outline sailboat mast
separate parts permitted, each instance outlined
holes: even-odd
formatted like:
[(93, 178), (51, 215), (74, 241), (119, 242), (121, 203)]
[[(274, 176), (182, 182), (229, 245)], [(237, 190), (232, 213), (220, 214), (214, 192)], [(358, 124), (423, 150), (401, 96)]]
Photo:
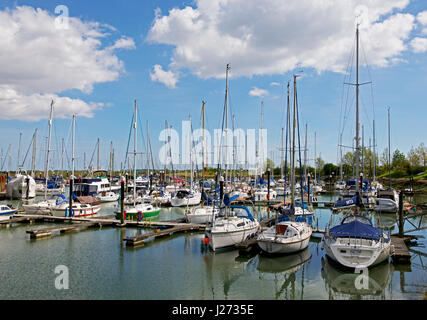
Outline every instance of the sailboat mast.
[(293, 114), (293, 120), (292, 139), (292, 143), (291, 164), (291, 205), (293, 209), (293, 211), (291, 217), (292, 221), (294, 221), (294, 214), (295, 200), (295, 139), (296, 117), (296, 81), (297, 75), (294, 75), (294, 93)]
[(284, 129), (282, 126), (281, 135), (281, 178), (283, 181), (284, 175), (283, 171), (284, 169), (283, 159), (284, 147)]
[(226, 85), (225, 104), (225, 140), (226, 138), (225, 145), (225, 172), (225, 184), (227, 184), (228, 176), (228, 75), (230, 68), (230, 64), (227, 64), (226, 69)]
[(34, 178), (35, 173), (35, 169), (36, 155), (36, 149), (37, 143), (36, 145), (37, 137), (37, 129), (36, 127), (33, 137), (33, 144), (32, 161), (31, 170), (31, 174)]
[(307, 166), (306, 167), (307, 159), (307, 135), (308, 129), (307, 124), (306, 122), (305, 139), (304, 156), (304, 180), (306, 180), (307, 174), (307, 168), (306, 170)]
[(375, 140), (375, 120), (373, 120), (373, 156), (374, 166), (373, 177), (373, 181), (376, 181), (376, 157)]
[[(204, 190), (204, 184), (205, 170), (205, 166), (204, 162), (205, 158), (204, 139), (205, 139), (204, 135), (205, 125), (205, 101), (202, 101), (202, 193)], [(204, 207), (204, 200), (202, 200), (202, 207)]]
[(20, 170), (20, 157), (21, 147), (22, 133), (20, 133), (19, 136), (18, 154), (17, 157), (17, 172), (21, 171)]
[(51, 135), (52, 119), (53, 113), (53, 109), (54, 101), (52, 100), (51, 104), (50, 115), (48, 125), (49, 123), (49, 133), (47, 151), (46, 163), (45, 172), (45, 190), (44, 197), (46, 201), (47, 195), (48, 178), (49, 172), (48, 174), (49, 168), (49, 159), (50, 149)]
[(317, 157), (316, 159), (317, 155), (317, 153), (316, 146), (317, 148), (316, 141), (316, 137), (317, 139), (316, 134), (317, 134), (315, 131), (314, 144), (315, 142), (314, 160), (315, 158), (314, 162), (315, 161), (314, 165), (315, 173), (315, 183), (317, 183)]
[(136, 157), (137, 139), (137, 103), (135, 98), (134, 105), (134, 148), (134, 185), (133, 192), (134, 208), (136, 205)]
[[(356, 89), (356, 137), (355, 139), (356, 147), (355, 151), (356, 155), (356, 181), (360, 178), (359, 173), (360, 162), (359, 153), (359, 29), (357, 24), (356, 35), (356, 85), (355, 83)], [(360, 190), (359, 184), (360, 183), (356, 182), (356, 190), (357, 194)]]
[[(72, 137), (72, 179), (74, 179), (74, 170), (75, 152), (74, 146), (75, 142), (75, 118), (76, 118), (75, 114), (73, 114), (72, 129), (73, 134)], [(71, 195), (70, 196), (71, 198)]]
[(390, 107), (388, 107), (388, 154), (389, 154), (388, 158), (389, 176), (389, 187), (391, 190), (391, 154), (390, 145), (391, 147), (390, 138)]

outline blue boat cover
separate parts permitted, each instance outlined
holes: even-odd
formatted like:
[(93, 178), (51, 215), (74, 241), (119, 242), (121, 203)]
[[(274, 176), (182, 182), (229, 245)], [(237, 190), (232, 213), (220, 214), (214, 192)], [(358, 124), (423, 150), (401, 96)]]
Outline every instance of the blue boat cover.
[(360, 206), (361, 202), (360, 196), (361, 195), (357, 194), (355, 196), (349, 199), (345, 199), (340, 201), (335, 202), (334, 207), (337, 208), (351, 206), (355, 205), (356, 206)]
[(332, 237), (353, 238), (357, 238), (370, 239), (379, 240), (382, 236), (382, 231), (379, 229), (372, 226), (366, 224), (355, 219), (348, 223), (341, 224), (330, 229), (330, 233)]

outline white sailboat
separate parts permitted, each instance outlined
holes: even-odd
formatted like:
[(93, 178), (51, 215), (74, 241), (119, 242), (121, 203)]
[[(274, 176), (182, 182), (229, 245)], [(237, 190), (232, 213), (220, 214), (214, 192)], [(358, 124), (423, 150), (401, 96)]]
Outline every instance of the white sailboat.
[[(208, 224), (205, 231), (205, 238), (208, 243), (210, 248), (214, 251), (235, 246), (235, 245), (255, 236), (260, 227), (259, 222), (255, 219), (247, 208), (243, 206), (232, 206), (229, 196), (223, 197), (224, 183), (224, 177), (220, 176), (220, 205), (218, 216), (213, 214), (211, 223)], [(226, 83), (225, 104), (224, 109), (226, 122), (228, 121), (227, 117), (228, 113), (228, 73), (231, 65), (227, 64), (226, 69)], [(220, 155), (218, 158), (221, 159)]]
[[(298, 207), (301, 209), (300, 215), (305, 217), (308, 210), (308, 208), (301, 206), (296, 206), (295, 195), (295, 145), (296, 110), (296, 75), (294, 75), (294, 98), (293, 121), (293, 135), (291, 159), (291, 202), (288, 204), (291, 218), (291, 221), (286, 221), (278, 222), (278, 217), (276, 213), (276, 224), (263, 232), (257, 237), (258, 245), (263, 251), (271, 254), (275, 254), (279, 253), (284, 254), (293, 253), (307, 248), (312, 232), (311, 226), (306, 222), (295, 222), (295, 215)], [(290, 116), (290, 109), (288, 104), (288, 119)]]
[[(137, 178), (136, 165), (137, 143), (137, 103), (135, 99), (134, 106), (134, 121), (133, 125), (134, 131), (134, 173), (133, 200), (133, 205), (125, 207), (125, 219), (140, 220), (153, 217), (158, 216), (160, 211), (160, 208), (151, 204), (143, 203), (137, 204), (136, 199), (137, 199), (136, 190), (137, 185), (136, 184)], [(121, 207), (117, 204), (114, 211), (118, 217), (121, 213)]]
[[(322, 240), (322, 245), (325, 249), (328, 257), (346, 267), (351, 268), (366, 268), (380, 263), (389, 258), (391, 240), (389, 236), (380, 229), (373, 226), (371, 221), (367, 218), (357, 214), (357, 208), (360, 204), (360, 200), (354, 203), (356, 208), (354, 213), (346, 216), (345, 215), (340, 224), (326, 230)], [(359, 83), (358, 62), (359, 30), (357, 26), (356, 33), (356, 129), (356, 148), (355, 152), (356, 160), (356, 177), (359, 177), (359, 166), (360, 164), (359, 151)], [(356, 182), (355, 186), (356, 198), (359, 197), (362, 185)]]

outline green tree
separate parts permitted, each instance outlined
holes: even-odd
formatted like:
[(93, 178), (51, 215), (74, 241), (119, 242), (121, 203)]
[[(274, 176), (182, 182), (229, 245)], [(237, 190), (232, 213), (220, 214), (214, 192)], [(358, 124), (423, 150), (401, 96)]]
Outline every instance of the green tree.
[(275, 165), (273, 161), (269, 158), (268, 157), (265, 164), (266, 170), (268, 170), (273, 171)]
[(335, 177), (337, 176), (338, 171), (338, 167), (335, 165), (331, 163), (326, 163), (323, 168), (323, 175), (327, 176), (332, 175)]

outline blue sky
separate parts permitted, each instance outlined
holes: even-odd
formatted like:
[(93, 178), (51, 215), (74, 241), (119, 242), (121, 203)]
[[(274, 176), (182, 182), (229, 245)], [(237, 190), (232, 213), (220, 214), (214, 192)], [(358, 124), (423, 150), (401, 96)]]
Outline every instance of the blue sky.
[[(317, 151), (325, 161), (336, 163), (337, 147), (344, 74), (333, 70), (339, 63), (335, 61), (324, 67), (321, 60), (312, 62), (313, 58), (304, 52), (304, 58), (292, 67), (278, 59), (276, 71), (273, 61), (268, 65), (254, 65), (254, 72), (248, 71), (251, 65), (245, 61), (247, 56), (237, 57), (225, 54), (222, 61), (218, 56), (227, 51), (227, 47), (219, 48), (211, 62), (195, 61), (194, 66), (187, 58), (174, 52), (176, 47), (188, 48), (192, 35), (180, 35), (176, 45), (164, 34), (154, 34), (154, 41), (147, 41), (147, 36), (155, 23), (155, 9), (160, 8), (159, 17), (170, 17), (169, 10), (175, 8), (179, 14), (188, 5), (195, 10), (199, 10), (199, 3), (191, 1), (60, 1), (7, 1), (0, 3), (0, 10), (11, 9), (21, 6), (39, 8), (55, 17), (55, 7), (60, 4), (68, 6), (70, 16), (85, 22), (98, 22), (116, 28), (103, 38), (101, 48), (113, 45), (120, 37), (132, 38), (135, 48), (114, 51), (114, 55), (123, 63), (123, 68), (116, 80), (93, 83), (93, 90), (88, 93), (71, 86), (66, 90), (51, 92), (60, 96), (90, 102), (104, 103), (102, 109), (93, 111), (93, 117), (77, 117), (76, 152), (79, 167), (83, 166), (83, 152), (90, 161), (98, 136), (101, 140), (101, 166), (107, 167), (110, 140), (113, 141), (116, 157), (116, 169), (124, 159), (133, 109), (134, 98), (138, 101), (144, 136), (146, 131), (145, 122), (149, 121), (151, 143), (155, 156), (162, 143), (158, 141), (159, 133), (164, 127), (165, 120), (180, 132), (182, 120), (192, 116), (194, 129), (200, 125), (201, 100), (207, 101), (207, 125), (209, 130), (220, 128), (224, 101), (225, 79), (215, 77), (231, 61), (230, 105), (238, 126), (245, 129), (260, 127), (260, 102), (264, 101), (264, 116), (263, 127), (268, 129), (268, 153), (278, 164), (281, 127), (283, 123), (286, 94), (286, 82), (292, 80), (292, 74), (301, 70), (303, 75), (298, 81), (298, 92), (302, 126), (307, 122), (309, 133), (309, 158), (313, 158), (314, 148), (314, 132), (317, 131)], [(361, 124), (365, 125), (366, 145), (371, 137), (373, 109), (375, 113), (378, 150), (382, 152), (387, 143), (387, 106), (391, 107), (392, 148), (407, 153), (411, 147), (426, 141), (427, 61), (427, 51), (411, 49), (410, 42), (414, 37), (423, 37), (422, 24), (418, 24), (409, 31), (402, 43), (407, 47), (385, 58), (395, 60), (385, 65), (376, 62), (385, 57), (377, 57), (362, 37), (362, 46), (366, 45), (370, 74), (361, 67), (360, 82), (372, 81), (372, 85), (361, 87)], [(39, 143), (47, 134), (48, 110), (43, 120), (34, 121), (0, 118), (0, 146), (5, 153), (12, 143), (12, 169), (16, 169), (19, 133), (23, 133), (21, 154), (25, 154), (35, 128), (39, 128)], [(420, 0), (415, 0), (404, 4), (399, 3), (377, 19), (379, 25), (396, 14), (409, 14), (415, 17), (427, 9), (427, 4)], [(60, 138), (65, 138), (67, 142), (67, 153), (71, 154), (70, 131), (71, 119), (54, 119), (54, 149), (58, 150)], [(174, 89), (149, 78), (155, 64), (180, 76)], [(343, 136), (345, 144), (349, 145), (354, 134), (354, 103)], [(353, 52), (349, 45), (341, 49), (343, 53), (337, 58), (347, 61)], [(261, 97), (248, 95), (253, 88), (268, 90), (268, 95)], [(42, 168), (44, 147), (39, 145), (38, 167)], [(286, 29), (277, 38), (288, 37), (294, 30)], [(200, 77), (200, 70), (215, 70)], [(268, 50), (269, 41), (276, 42), (272, 35), (272, 39), (264, 39)], [(143, 152), (146, 148), (141, 141), (138, 149)], [(239, 66), (240, 61), (249, 65), (246, 69)], [(1, 74), (3, 85), (9, 80)], [(211, 59), (210, 53), (203, 53), (206, 59)], [(307, 33), (307, 47), (311, 35)], [(310, 53), (315, 58), (317, 50)], [(354, 39), (354, 31), (348, 37)], [(300, 53), (294, 52), (290, 59)], [(245, 18), (244, 13), (237, 20)], [(170, 26), (177, 22), (170, 20)], [(298, 49), (304, 49), (304, 42)], [(265, 25), (255, 25), (259, 29)], [(55, 163), (59, 166), (58, 156)], [(245, 20), (245, 25), (252, 23)]]

